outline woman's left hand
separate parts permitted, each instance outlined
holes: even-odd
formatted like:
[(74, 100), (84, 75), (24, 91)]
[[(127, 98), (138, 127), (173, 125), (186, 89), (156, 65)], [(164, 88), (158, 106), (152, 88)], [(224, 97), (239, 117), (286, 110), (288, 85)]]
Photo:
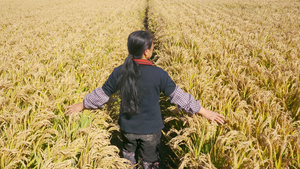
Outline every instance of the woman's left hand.
[(225, 123), (225, 118), (224, 116), (212, 111), (208, 110), (203, 107), (201, 107), (200, 111), (198, 112), (202, 115), (207, 119), (211, 121), (217, 122), (217, 123), (222, 125), (223, 124)]

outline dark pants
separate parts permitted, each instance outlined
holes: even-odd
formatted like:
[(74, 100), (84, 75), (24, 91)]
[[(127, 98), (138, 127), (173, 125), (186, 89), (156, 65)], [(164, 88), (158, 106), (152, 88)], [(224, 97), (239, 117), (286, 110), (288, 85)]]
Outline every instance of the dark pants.
[(127, 133), (122, 131), (121, 134), (122, 132), (123, 145), (125, 154), (128, 153), (133, 153), (137, 152), (139, 156), (140, 155), (144, 162), (155, 163), (153, 162), (158, 162), (159, 158), (158, 150), (160, 142), (161, 136), (161, 131), (158, 132), (153, 134), (146, 134), (146, 135)]

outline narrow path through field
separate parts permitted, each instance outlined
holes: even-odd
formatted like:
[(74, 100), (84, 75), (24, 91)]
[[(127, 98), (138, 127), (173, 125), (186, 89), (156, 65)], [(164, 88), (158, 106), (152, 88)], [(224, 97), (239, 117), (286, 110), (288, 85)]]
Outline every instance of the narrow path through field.
[[(159, 151), (160, 155), (160, 168), (163, 169), (177, 168), (176, 164), (174, 163), (174, 159), (176, 159), (177, 158), (173, 151), (172, 150), (168, 145), (168, 140), (163, 134), (162, 136), (161, 143)], [(111, 144), (116, 146), (121, 150), (122, 150), (123, 146), (122, 145), (122, 140), (121, 135), (119, 131), (113, 131), (112, 133)], [(146, 4), (145, 14), (143, 22), (144, 26), (144, 30), (146, 30), (150, 31), (148, 25), (149, 27), (148, 18), (149, 4), (149, 0), (147, 0), (147, 6)], [(164, 104), (162, 107), (161, 105), (161, 110), (163, 113), (168, 106), (169, 105), (166, 105), (165, 106), (167, 98), (163, 96), (162, 95), (163, 101), (162, 101), (159, 103)], [(170, 125), (166, 125), (164, 129), (165, 132), (169, 131), (171, 127)], [(155, 63), (156, 59), (153, 58), (155, 58), (156, 54), (157, 53), (153, 52), (153, 56), (151, 58)], [(111, 117), (117, 122), (118, 117), (114, 116), (116, 117)], [(122, 155), (121, 151), (120, 152), (119, 154), (122, 158)], [(153, 34), (155, 33), (153, 32), (152, 32)]]
[(148, 19), (149, 5), (149, 0), (147, 0), (147, 3), (145, 11), (144, 23), (143, 21), (144, 25), (144, 29), (147, 30), (149, 30), (148, 25), (149, 27), (148, 22), (149, 17)]
[[(176, 158), (176, 156), (172, 150), (167, 144), (168, 143), (168, 139), (163, 135), (162, 136), (160, 148), (160, 152), (161, 163), (160, 168), (164, 169), (165, 168), (177, 168), (175, 165), (173, 160), (171, 160)], [(145, 11), (144, 25), (144, 29), (147, 30), (152, 31), (150, 30), (149, 29), (149, 25), (148, 21), (149, 17), (148, 18), (149, 6), (149, 0), (147, 0), (147, 3)], [(153, 56), (151, 58), (154, 62), (158, 60), (155, 59), (156, 54), (157, 53), (153, 52)], [(166, 125), (164, 129), (164, 131), (168, 131), (170, 130), (170, 126), (168, 125)], [(168, 106), (166, 105), (162, 106), (161, 105), (162, 112), (166, 111), (164, 109)], [(167, 98), (165, 97), (161, 97), (165, 100)], [(165, 102), (159, 102), (163, 104)], [(155, 34), (155, 32), (153, 32), (151, 33)]]

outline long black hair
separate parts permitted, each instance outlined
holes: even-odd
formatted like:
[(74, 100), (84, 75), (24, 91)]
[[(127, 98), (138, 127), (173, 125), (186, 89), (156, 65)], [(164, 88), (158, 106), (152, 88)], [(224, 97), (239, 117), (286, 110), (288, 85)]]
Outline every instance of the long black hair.
[(139, 105), (141, 101), (141, 98), (139, 80), (141, 75), (139, 65), (132, 59), (141, 59), (143, 55), (146, 50), (151, 48), (153, 40), (153, 36), (150, 32), (144, 31), (135, 31), (129, 35), (127, 45), (129, 54), (119, 72), (117, 83), (117, 86), (120, 91), (121, 101), (121, 113), (125, 113), (129, 115), (129, 117), (133, 116), (134, 114), (138, 113), (139, 109)]

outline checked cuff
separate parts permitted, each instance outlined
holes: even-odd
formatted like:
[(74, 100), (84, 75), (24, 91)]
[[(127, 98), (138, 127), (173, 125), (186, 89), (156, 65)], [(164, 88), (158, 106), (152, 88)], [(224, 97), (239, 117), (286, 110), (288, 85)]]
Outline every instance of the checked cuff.
[(102, 88), (97, 88), (95, 89), (91, 92), (92, 93), (86, 95), (83, 101), (83, 104), (85, 108), (89, 109), (93, 109), (102, 108), (105, 103), (109, 100), (109, 96), (106, 95)]
[(199, 112), (201, 108), (201, 106), (198, 100), (194, 100), (196, 99), (191, 95), (189, 93), (185, 93), (179, 86), (176, 86), (175, 90), (173, 92), (170, 96), (171, 100), (170, 101), (178, 106), (178, 108), (179, 108), (189, 113), (194, 114)]

